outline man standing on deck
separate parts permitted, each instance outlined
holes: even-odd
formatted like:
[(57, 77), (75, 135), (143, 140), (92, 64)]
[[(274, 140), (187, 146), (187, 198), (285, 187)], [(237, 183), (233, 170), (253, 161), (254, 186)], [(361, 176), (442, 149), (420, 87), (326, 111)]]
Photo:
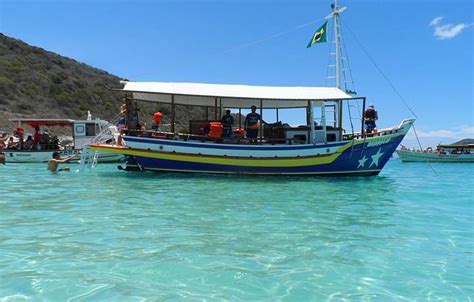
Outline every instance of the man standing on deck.
[(370, 104), (368, 108), (364, 113), (364, 120), (366, 131), (366, 133), (370, 133), (378, 131), (377, 130), (376, 122), (378, 119), (378, 113), (375, 109), (375, 108), (374, 104)]
[(231, 110), (226, 110), (226, 114), (222, 117), (221, 121), (223, 125), (223, 136), (226, 137), (230, 137), (232, 134), (232, 127), (234, 123), (234, 119), (232, 115), (231, 114)]
[(262, 120), (260, 114), (256, 113), (256, 106), (252, 105), (251, 108), (252, 112), (248, 114), (247, 115), (245, 121), (246, 137), (250, 139), (251, 142), (256, 142), (256, 139), (258, 135), (259, 125), (260, 120), (262, 123), (266, 124), (266, 122)]

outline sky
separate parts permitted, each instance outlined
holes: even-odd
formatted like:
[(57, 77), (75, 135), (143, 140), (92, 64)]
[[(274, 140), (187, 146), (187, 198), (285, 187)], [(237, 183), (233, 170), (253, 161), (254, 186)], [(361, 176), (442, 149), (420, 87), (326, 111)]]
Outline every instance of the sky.
[[(18, 0), (0, 0), (0, 32), (28, 43), (93, 66), (132, 81), (191, 82), (284, 86), (326, 86), (330, 42), (305, 48), (315, 30), (324, 23), (323, 18), (330, 13), (330, 1), (322, 0), (158, 0), (116, 1), (108, 0), (84, 1), (64, 0), (46, 1)], [(474, 26), (473, 15), (474, 6), (472, 0), (386, 0), (340, 0), (338, 5), (349, 7), (341, 15), (344, 44), (347, 50), (355, 87), (359, 96), (366, 96), (369, 102), (375, 104), (379, 114), (378, 128), (397, 126), (403, 119), (413, 117), (411, 110), (417, 115), (416, 129), (424, 147), (442, 142), (448, 143), (467, 137), (474, 138), (473, 57)], [(302, 115), (290, 110), (279, 114), (282, 120), (294, 124), (301, 121)], [(413, 132), (405, 139), (405, 144), (415, 147), (416, 141)]]

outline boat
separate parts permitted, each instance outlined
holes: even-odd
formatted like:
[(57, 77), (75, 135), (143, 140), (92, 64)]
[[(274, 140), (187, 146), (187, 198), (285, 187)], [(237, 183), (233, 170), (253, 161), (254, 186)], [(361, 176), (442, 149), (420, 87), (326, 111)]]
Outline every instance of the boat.
[[(334, 3), (330, 17), (334, 19), (334, 26), (336, 49), (335, 56), (335, 87), (282, 87), (195, 83), (140, 82), (124, 81), (121, 89), (129, 98), (125, 100), (127, 127), (121, 138), (122, 145), (91, 144), (89, 152), (107, 152), (124, 155), (126, 159), (126, 171), (150, 171), (225, 174), (267, 175), (356, 175), (365, 176), (378, 175), (390, 158), (413, 124), (416, 119), (404, 119), (399, 125), (369, 133), (365, 132), (363, 112), (366, 108), (366, 97), (358, 96), (352, 91), (342, 88), (338, 29), (340, 25), (337, 17), (346, 7), (339, 7)], [(171, 129), (167, 132), (150, 129), (142, 129), (136, 107), (139, 101), (161, 103), (170, 106)], [(242, 110), (247, 110), (255, 105), (258, 109), (262, 120), (266, 120), (268, 112), (276, 112), (276, 123), (267, 125), (259, 124), (257, 138), (242, 137)], [(176, 108), (179, 104), (206, 108), (206, 117), (201, 120), (190, 120), (188, 131), (177, 131), (175, 124)], [(279, 111), (296, 108), (305, 109), (306, 124), (298, 127), (285, 126), (279, 118)], [(239, 126), (231, 137), (222, 137), (222, 127), (220, 117), (226, 108), (239, 113)], [(362, 111), (355, 115), (351, 111), (354, 103), (362, 104)], [(350, 113), (347, 119), (343, 114), (346, 110)], [(350, 124), (350, 130), (344, 128), (344, 124)], [(214, 116), (209, 116), (209, 111), (214, 112)]]
[[(10, 119), (10, 121), (16, 123), (18, 126), (15, 131), (18, 134), (25, 131), (23, 127), (28, 125), (33, 131), (37, 126), (44, 129), (55, 127), (70, 128), (72, 133), (72, 140), (66, 142), (62, 142), (57, 139), (52, 139), (46, 144), (38, 144), (29, 148), (17, 149), (7, 149), (3, 150), (6, 163), (37, 163), (48, 162), (52, 157), (53, 152), (59, 152), (62, 158), (73, 155), (79, 155), (72, 162), (78, 162), (83, 148), (99, 138), (107, 137), (107, 140), (113, 141), (115, 133), (119, 133), (115, 126), (104, 120), (100, 119), (75, 120), (71, 119), (50, 119), (28, 118), (22, 118), (20, 119)], [(112, 153), (101, 153), (97, 155), (97, 160), (101, 162), (117, 162), (124, 158), (120, 155)], [(109, 133), (105, 137), (104, 133)]]
[(462, 141), (457, 143), (451, 144), (439, 144), (435, 150), (428, 148), (424, 150), (411, 150), (403, 146), (402, 148), (396, 151), (399, 157), (402, 162), (445, 162), (468, 163), (474, 163), (474, 143), (462, 143)]

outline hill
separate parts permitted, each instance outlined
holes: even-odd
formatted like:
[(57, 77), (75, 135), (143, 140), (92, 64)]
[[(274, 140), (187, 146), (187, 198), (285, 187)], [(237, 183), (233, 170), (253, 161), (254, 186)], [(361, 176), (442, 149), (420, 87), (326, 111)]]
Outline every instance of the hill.
[(468, 139), (463, 139), (452, 144), (453, 145), (463, 145), (474, 144), (474, 139), (472, 139), (466, 138)]
[[(120, 88), (120, 77), (77, 61), (37, 47), (29, 45), (19, 40), (0, 34), (0, 129), (11, 130), (14, 125), (8, 122), (9, 118), (31, 117), (40, 118), (61, 118), (84, 119), (87, 115), (88, 110), (96, 117), (111, 120), (119, 111), (122, 93), (110, 89), (113, 88)], [(202, 119), (205, 113), (203, 109), (191, 108), (180, 106), (177, 110), (177, 130), (187, 129), (187, 119)], [(165, 114), (164, 123), (169, 123), (169, 106), (157, 104), (141, 104), (141, 117), (144, 122), (151, 123), (152, 113), (160, 108)]]

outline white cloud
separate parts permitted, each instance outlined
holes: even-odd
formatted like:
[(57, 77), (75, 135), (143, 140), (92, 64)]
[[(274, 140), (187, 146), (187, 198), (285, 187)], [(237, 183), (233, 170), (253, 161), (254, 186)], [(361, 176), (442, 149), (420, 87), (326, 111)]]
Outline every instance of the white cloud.
[(440, 16), (435, 18), (429, 23), (429, 26), (434, 26), (438, 24), (443, 18), (444, 17)]
[(434, 27), (434, 36), (441, 40), (446, 39), (450, 39), (455, 37), (461, 33), (464, 30), (472, 26), (472, 24), (468, 24), (462, 23), (454, 25), (455, 24), (448, 24), (442, 25), (441, 22), (442, 18), (443, 20), (443, 16), (439, 16), (435, 18), (429, 23), (429, 26)]
[[(417, 130), (418, 137), (423, 138), (438, 138), (453, 139), (474, 138), (474, 126), (465, 126), (458, 130), (450, 130), (442, 129), (429, 131)], [(414, 137), (414, 132), (409, 132), (411, 133), (407, 136), (409, 137)]]

